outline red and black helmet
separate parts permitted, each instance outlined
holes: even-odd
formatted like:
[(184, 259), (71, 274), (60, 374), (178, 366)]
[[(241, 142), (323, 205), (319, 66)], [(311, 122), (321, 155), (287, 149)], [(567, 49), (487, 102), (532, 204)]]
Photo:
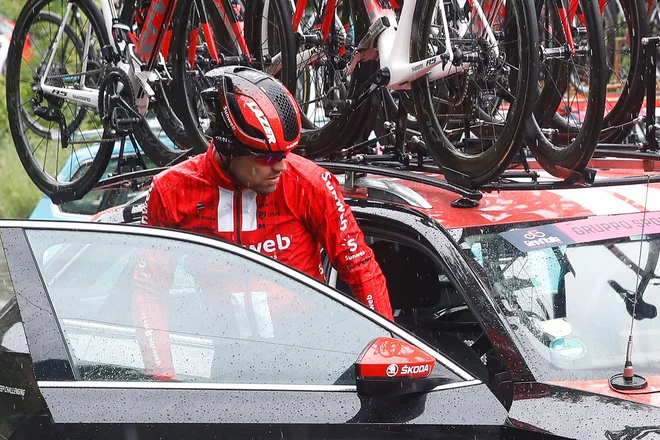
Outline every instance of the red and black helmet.
[(212, 69), (205, 75), (215, 87), (202, 91), (202, 97), (208, 106), (213, 122), (209, 136), (227, 136), (242, 146), (258, 154), (263, 153), (280, 152), (287, 153), (295, 148), (300, 140), (301, 126), (301, 118), (297, 103), (289, 91), (276, 79), (260, 71), (242, 66), (228, 66)]

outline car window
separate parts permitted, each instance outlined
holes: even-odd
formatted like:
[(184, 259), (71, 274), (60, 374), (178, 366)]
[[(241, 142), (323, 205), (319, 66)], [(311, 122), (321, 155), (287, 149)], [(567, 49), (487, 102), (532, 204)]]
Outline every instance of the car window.
[[(466, 236), (465, 242), (491, 284), (493, 299), (497, 302), (522, 344), (536, 375), (543, 380), (561, 380), (566, 373), (577, 379), (593, 378), (596, 370), (611, 373), (620, 370), (626, 355), (628, 336), (630, 332), (634, 300), (637, 295), (634, 328), (634, 364), (639, 371), (657, 371), (660, 366), (660, 353), (657, 348), (657, 341), (660, 336), (655, 299), (658, 293), (660, 235), (626, 236), (556, 245), (549, 239), (538, 241), (538, 237), (545, 238), (545, 234), (555, 240), (555, 236), (550, 234), (555, 225), (487, 230)], [(520, 250), (527, 245), (530, 250)]]
[(29, 353), (23, 326), (19, 313), (13, 286), (1, 241), (0, 239), (0, 354), (4, 351), (23, 353)]
[[(366, 235), (365, 240), (374, 252), (374, 256), (385, 277), (395, 322), (453, 361), (479, 378), (488, 378), (484, 360), (472, 346), (482, 333), (476, 317), (468, 307), (460, 291), (447, 276), (442, 267), (432, 260), (424, 250), (423, 245), (411, 245), (390, 239), (385, 235), (379, 237)], [(330, 275), (328, 282), (347, 295), (351, 295), (351, 287), (337, 277)]]
[[(128, 187), (120, 189), (102, 189), (89, 191), (83, 198), (76, 200), (63, 203), (59, 205), (59, 209), (63, 212), (67, 213), (85, 215), (94, 215), (102, 210), (123, 204), (141, 192)], [(102, 178), (107, 178), (117, 170), (118, 158), (112, 158)], [(78, 168), (74, 174), (72, 179), (76, 179), (81, 175), (89, 168), (91, 161), (87, 161)], [(155, 166), (147, 157), (143, 157), (148, 168)]]
[[(177, 379), (186, 382), (250, 383), (273, 384), (354, 384), (353, 364), (371, 341), (380, 336), (390, 336), (389, 332), (323, 293), (268, 267), (260, 265), (241, 255), (197, 244), (170, 239), (114, 233), (28, 230), (27, 234), (58, 320), (69, 348), (78, 379), (147, 381), (157, 377), (149, 371), (167, 365), (170, 352)], [(163, 336), (170, 342), (170, 350), (163, 348)]]

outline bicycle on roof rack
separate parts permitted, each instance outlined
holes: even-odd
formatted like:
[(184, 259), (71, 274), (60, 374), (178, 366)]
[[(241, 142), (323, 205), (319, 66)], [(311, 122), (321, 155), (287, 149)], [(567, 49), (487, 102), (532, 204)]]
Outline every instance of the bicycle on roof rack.
[[(520, 129), (535, 100), (538, 74), (536, 17), (533, 2), (526, 0), (463, 1), (445, 0), (426, 2), (411, 0), (403, 2), (399, 17), (390, 2), (377, 0), (350, 0), (322, 2), (299, 0), (294, 5), (292, 21), (298, 34), (299, 50), (297, 60), (299, 79), (297, 95), (304, 117), (300, 149), (310, 158), (332, 157), (359, 138), (366, 126), (371, 129), (375, 106), (379, 105), (379, 93), (385, 90), (412, 91), (419, 114), (431, 114), (437, 121), (428, 121), (425, 137), (428, 151), (437, 162), (467, 175), (474, 185), (489, 181), (504, 169), (520, 144)], [(452, 118), (461, 118), (461, 126), (471, 126), (474, 137), (464, 140), (450, 124)], [(444, 96), (434, 87), (449, 83), (452, 90), (444, 89)], [(450, 104), (447, 113), (437, 108), (439, 102)]]
[[(149, 3), (144, 22), (138, 27), (135, 22), (136, 1), (126, 1), (119, 17), (113, 0), (100, 0), (101, 10), (93, 0), (29, 0), (18, 17), (8, 55), (7, 86), (8, 117), (13, 140), (23, 166), (36, 186), (57, 203), (81, 198), (96, 184), (108, 165), (116, 140), (121, 142), (121, 157), (126, 138), (130, 138), (135, 146), (139, 145), (158, 166), (168, 165), (207, 147), (208, 141), (202, 137), (203, 119), (195, 92), (197, 87), (204, 85), (202, 72), (219, 65), (244, 64), (259, 67), (252, 59), (242, 31), (244, 18), (235, 10), (236, 2), (229, 0), (154, 0)], [(93, 158), (91, 165), (71, 181), (63, 182), (58, 175), (60, 165), (81, 147)], [(194, 148), (188, 149), (172, 148), (158, 138), (145, 118), (146, 113), (154, 110), (161, 115), (161, 125), (173, 125), (167, 134)], [(189, 93), (174, 104), (178, 112), (173, 111), (162, 90), (171, 80)], [(284, 54), (293, 50), (293, 36), (287, 32), (279, 33), (277, 43)], [(286, 64), (291, 58), (280, 59), (280, 80), (291, 83), (293, 70)], [(27, 128), (37, 121), (44, 126), (47, 137), (36, 136)], [(282, 12), (285, 6), (282, 0), (270, 0), (276, 11)], [(23, 52), (29, 39), (32, 50), (31, 60), (26, 59)], [(182, 140), (185, 132), (199, 135)]]
[[(455, 193), (461, 197), (452, 202), (452, 206), (460, 208), (477, 207), (484, 192), (501, 191), (550, 190), (589, 187), (604, 187), (660, 183), (660, 174), (601, 179), (596, 180), (596, 170), (586, 168), (577, 180), (573, 174), (566, 179), (542, 180), (540, 173), (530, 167), (525, 156), (519, 153), (517, 164), (519, 169), (508, 169), (491, 182), (478, 186), (473, 186), (470, 181), (451, 174), (423, 154), (400, 150), (393, 146), (389, 147), (384, 154), (365, 154), (360, 152), (365, 147), (372, 147), (379, 139), (375, 138), (347, 149), (348, 154), (317, 160), (319, 164), (334, 173), (344, 173), (346, 185), (350, 187), (356, 182), (358, 177), (365, 175), (391, 177), (424, 184)], [(657, 139), (655, 132), (659, 128), (655, 116), (655, 76), (657, 47), (660, 42), (660, 37), (650, 37), (642, 39), (642, 44), (645, 48), (646, 72), (651, 81), (647, 81), (646, 120), (648, 137), (644, 143), (631, 145), (633, 150), (626, 146), (616, 149), (597, 149), (593, 157), (595, 165), (602, 159), (610, 166), (617, 167), (617, 163), (613, 164), (606, 158), (623, 159), (635, 159), (643, 164), (641, 169), (648, 171), (654, 170), (654, 163), (659, 160)], [(161, 168), (117, 176), (99, 182), (96, 188), (114, 188), (129, 185), (135, 185), (138, 180), (144, 186), (148, 185), (151, 177), (166, 168)], [(395, 131), (394, 127), (390, 127), (391, 135)], [(624, 164), (629, 167), (629, 161)]]
[[(533, 58), (542, 68), (534, 114), (536, 123), (526, 127), (521, 123), (512, 131), (516, 118), (508, 114), (516, 108), (512, 103), (529, 90), (515, 88), (516, 60), (510, 56), (498, 72), (488, 54), (497, 50), (487, 38), (490, 32), (498, 42), (501, 56), (513, 52), (497, 19), (507, 18), (507, 2), (446, 1), (405, 8), (395, 3), (297, 0), (293, 3), (293, 25), (300, 48), (297, 60), (299, 79), (297, 91), (306, 127), (300, 144), (307, 156), (340, 158), (362, 152), (386, 138), (396, 146), (395, 156), (406, 143), (414, 152), (425, 152), (447, 171), (476, 186), (494, 180), (515, 157), (520, 147), (521, 131), (526, 130), (526, 143), (543, 166), (554, 175), (563, 176), (579, 173), (590, 159), (599, 140), (591, 134), (606, 126), (603, 139), (611, 140), (625, 131), (623, 119), (639, 109), (643, 87), (630, 79), (640, 73), (640, 38), (646, 34), (641, 0), (605, 0), (535, 1), (542, 55)], [(378, 74), (385, 73), (378, 95), (359, 95), (370, 84), (362, 76), (350, 77), (354, 67), (366, 59), (379, 60)], [(430, 60), (432, 55), (448, 58), (452, 52), (471, 62), (443, 73), (438, 64), (433, 69), (410, 62), (407, 40), (412, 38), (412, 60)], [(607, 73), (621, 95), (616, 102), (605, 101)], [(386, 76), (396, 69), (399, 75), (411, 66), (416, 69), (404, 83)], [(420, 101), (415, 89), (419, 83), (430, 90), (429, 106)], [(623, 28), (628, 33), (629, 49), (616, 46)], [(381, 104), (384, 114), (374, 127), (374, 106)], [(360, 142), (365, 132), (375, 129), (377, 138)], [(407, 28), (410, 12), (418, 25), (414, 33)], [(369, 16), (368, 29), (359, 20), (366, 10)], [(383, 18), (393, 23), (389, 31), (378, 21)], [(515, 136), (516, 142), (506, 144), (507, 136)], [(604, 33), (601, 15), (608, 17)], [(571, 107), (585, 114), (576, 118)], [(396, 137), (389, 132), (391, 126), (396, 128)], [(472, 31), (461, 33), (461, 25)], [(369, 99), (370, 108), (362, 101)]]
[[(398, 14), (390, 3), (378, 0), (343, 0), (327, 2), (326, 9), (309, 15), (304, 0), (297, 1), (292, 20), (299, 31), (305, 21), (312, 26), (295, 38), (292, 33), (275, 33), (288, 22), (285, 0), (258, 0), (254, 10), (236, 11), (237, 2), (224, 0), (159, 0), (149, 4), (147, 18), (154, 11), (162, 13), (158, 20), (135, 27), (126, 25), (122, 18), (107, 20), (116, 14), (109, 4), (103, 16), (90, 0), (32, 0), (28, 5), (41, 7), (23, 11), (13, 56), (19, 60), (27, 36), (33, 38), (34, 13), (51, 12), (56, 31), (47, 35), (40, 63), (15, 63), (11, 84), (25, 83), (11, 96), (10, 120), (22, 162), (40, 188), (58, 202), (82, 197), (91, 187), (107, 185), (107, 181), (97, 182), (106, 156), (116, 140), (134, 136), (157, 165), (166, 166), (190, 153), (162, 145), (144, 126), (145, 109), (171, 109), (166, 100), (150, 94), (171, 81), (184, 89), (172, 105), (184, 128), (183, 140), (174, 141), (181, 146), (188, 139), (199, 153), (209, 144), (203, 133), (208, 120), (196, 92), (208, 86), (202, 73), (216, 65), (233, 63), (257, 65), (282, 80), (289, 88), (304, 85), (296, 89), (305, 118), (300, 151), (313, 158), (331, 159), (322, 164), (339, 171), (403, 176), (420, 180), (418, 171), (436, 174), (422, 178), (427, 183), (462, 194), (456, 206), (473, 206), (483, 191), (555, 188), (603, 184), (586, 165), (592, 157), (631, 152), (589, 148), (578, 140), (587, 138), (584, 124), (569, 142), (536, 147), (532, 153), (552, 151), (537, 162), (565, 180), (540, 182), (538, 172), (530, 170), (521, 146), (523, 139), (547, 136), (548, 127), (528, 125), (530, 115), (538, 113), (541, 103), (551, 102), (546, 117), (554, 120), (565, 90), (592, 87), (594, 98), (602, 88), (591, 72), (598, 71), (598, 5), (603, 9), (604, 1), (571, 0), (568, 12), (563, 2), (515, 0), (440, 0), (429, 2), (406, 1)], [(54, 158), (45, 153), (43, 165), (37, 162), (35, 153), (43, 148), (21, 130), (27, 110), (56, 127), (61, 148), (100, 141), (95, 167), (74, 182), (64, 184), (48, 173), (46, 162)], [(337, 146), (356, 136), (374, 120), (370, 106), (396, 94), (396, 121), (384, 124), (386, 133), (342, 149)], [(541, 59), (545, 64), (544, 83), (540, 83), (535, 42), (541, 34), (545, 36)], [(656, 137), (649, 136), (646, 151), (632, 151), (633, 156), (655, 161)], [(96, 139), (74, 140), (74, 135), (96, 122), (100, 127)], [(96, 106), (101, 114), (83, 123), (71, 123), (71, 117)], [(322, 100), (326, 120), (319, 126), (312, 110)], [(383, 154), (367, 154), (382, 139), (392, 140)], [(412, 116), (420, 132), (411, 137), (405, 133)], [(67, 13), (86, 18), (74, 27)], [(320, 78), (322, 83), (316, 92), (309, 87)], [(94, 67), (92, 54), (97, 54), (101, 67)], [(71, 56), (80, 58), (81, 64), (69, 63)], [(577, 60), (589, 53), (584, 66)], [(658, 39), (646, 39), (654, 49)], [(416, 111), (408, 115), (411, 100)], [(58, 4), (57, 14), (47, 7)], [(587, 4), (593, 20), (586, 19)], [(654, 123), (647, 125), (649, 132), (656, 130)], [(20, 76), (26, 64), (28, 77)], [(150, 46), (142, 54), (141, 43)], [(565, 156), (562, 162), (553, 156)]]

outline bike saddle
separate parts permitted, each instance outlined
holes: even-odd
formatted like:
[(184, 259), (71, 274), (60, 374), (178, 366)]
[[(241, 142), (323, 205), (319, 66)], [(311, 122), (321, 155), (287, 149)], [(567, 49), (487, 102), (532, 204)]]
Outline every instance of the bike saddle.
[[(623, 288), (620, 284), (613, 280), (608, 280), (608, 284), (621, 296), (625, 303), (626, 309), (631, 316), (633, 316), (633, 307), (635, 307), (635, 314), (634, 318), (638, 320), (647, 319), (654, 319), (657, 315), (657, 307), (644, 301), (640, 294), (638, 297), (634, 292)], [(635, 306), (635, 297), (637, 296), (637, 305)]]

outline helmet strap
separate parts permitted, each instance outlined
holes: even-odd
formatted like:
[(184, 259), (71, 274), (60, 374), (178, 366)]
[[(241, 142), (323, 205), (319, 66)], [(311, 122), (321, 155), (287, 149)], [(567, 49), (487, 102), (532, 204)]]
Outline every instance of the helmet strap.
[(217, 134), (213, 137), (214, 147), (217, 152), (226, 159), (231, 160), (235, 155), (237, 149), (236, 146), (237, 142), (233, 136), (226, 133)]
[(221, 156), (222, 160), (219, 167), (232, 179), (238, 184), (243, 185), (234, 174), (231, 168), (231, 163), (234, 157), (241, 156), (241, 149), (240, 145), (233, 135), (228, 135), (224, 134), (214, 136), (213, 141), (216, 152)]

